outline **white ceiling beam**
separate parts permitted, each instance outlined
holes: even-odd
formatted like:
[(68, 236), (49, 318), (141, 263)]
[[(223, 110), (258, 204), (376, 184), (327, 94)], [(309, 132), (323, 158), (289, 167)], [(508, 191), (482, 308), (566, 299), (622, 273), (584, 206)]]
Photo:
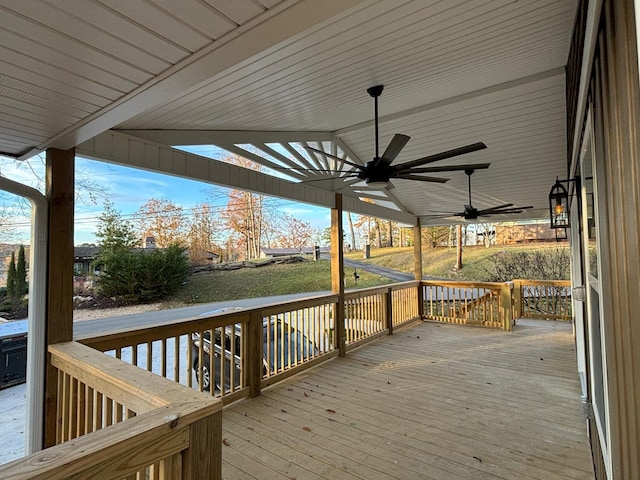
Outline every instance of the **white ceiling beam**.
[(39, 145), (20, 158), (29, 158), (40, 151), (53, 147), (65, 150), (73, 147), (139, 114), (186, 93), (226, 70), (322, 22), (359, 4), (363, 0), (289, 0), (276, 5), (254, 20), (242, 25), (181, 61), (175, 64), (164, 72), (125, 95), (121, 98), (80, 121)]
[(122, 133), (149, 140), (158, 143), (173, 146), (216, 145), (220, 143), (230, 144), (251, 143), (273, 143), (296, 142), (325, 141), (333, 141), (333, 133), (324, 131), (256, 131), (234, 130), (116, 130)]
[(279, 144), (283, 148), (298, 160), (302, 166), (303, 165), (309, 169), (313, 169), (312, 165), (311, 165), (310, 161), (301, 154), (287, 142), (283, 142)]
[[(335, 208), (335, 193), (303, 184), (292, 182), (216, 160), (172, 148), (167, 146), (109, 130), (77, 146), (75, 153), (79, 156), (150, 171), (262, 194), (328, 208)], [(417, 219), (414, 215), (363, 202), (355, 197), (344, 195), (343, 200), (344, 210), (358, 214), (374, 216), (399, 222), (405, 224), (414, 225)]]
[[(245, 158), (258, 164), (276, 171), (281, 171), (281, 166), (259, 155), (244, 148), (232, 144), (226, 145), (222, 144), (221, 147), (232, 153)], [(306, 177), (294, 171), (288, 170), (285, 175), (301, 180), (307, 179)]]
[(305, 173), (302, 174), (304, 177), (315, 176), (319, 173), (302, 165), (297, 164), (297, 163), (276, 150), (272, 148), (268, 145), (263, 143), (264, 144), (253, 144), (256, 148), (260, 150), (273, 157), (288, 167), (280, 167), (280, 170), (287, 171), (292, 170), (296, 171), (296, 169)]
[(358, 164), (363, 165), (366, 163), (362, 159), (357, 156), (346, 142), (342, 139), (335, 136), (334, 141), (343, 151), (349, 158), (352, 162)]

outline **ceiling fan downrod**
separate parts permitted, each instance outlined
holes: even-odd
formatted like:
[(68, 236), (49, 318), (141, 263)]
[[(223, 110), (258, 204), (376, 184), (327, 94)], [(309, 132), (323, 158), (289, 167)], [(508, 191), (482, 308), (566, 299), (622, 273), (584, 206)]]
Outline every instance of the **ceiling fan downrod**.
[(384, 88), (384, 85), (377, 85), (368, 88), (367, 91), (370, 96), (374, 98), (374, 114), (375, 136), (375, 155), (374, 160), (378, 161), (380, 157), (379, 154), (379, 136), (378, 113), (378, 98), (381, 94)]
[(470, 207), (472, 205), (471, 198), (471, 176), (474, 172), (474, 169), (465, 169), (464, 171), (465, 173), (468, 177), (468, 193), (469, 203)]

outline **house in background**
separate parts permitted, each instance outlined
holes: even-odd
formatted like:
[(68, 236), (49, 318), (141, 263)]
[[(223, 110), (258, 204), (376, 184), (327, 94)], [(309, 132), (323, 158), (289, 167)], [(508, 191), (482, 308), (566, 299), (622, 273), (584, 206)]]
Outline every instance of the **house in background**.
[(101, 248), (97, 246), (74, 246), (74, 276), (82, 276), (93, 275), (95, 271), (93, 263), (97, 258)]
[(557, 240), (556, 232), (550, 228), (549, 223), (524, 224), (507, 224), (503, 223), (496, 225), (495, 231), (496, 243), (500, 245), (535, 242), (548, 242)]

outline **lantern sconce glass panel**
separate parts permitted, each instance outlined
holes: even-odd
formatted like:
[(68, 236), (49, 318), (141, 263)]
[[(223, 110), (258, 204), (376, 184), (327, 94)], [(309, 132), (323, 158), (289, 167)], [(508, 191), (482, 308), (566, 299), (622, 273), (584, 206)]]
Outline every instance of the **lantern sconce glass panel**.
[(568, 191), (556, 177), (556, 181), (549, 194), (550, 227), (553, 229), (565, 229), (570, 227), (569, 209), (568, 200)]

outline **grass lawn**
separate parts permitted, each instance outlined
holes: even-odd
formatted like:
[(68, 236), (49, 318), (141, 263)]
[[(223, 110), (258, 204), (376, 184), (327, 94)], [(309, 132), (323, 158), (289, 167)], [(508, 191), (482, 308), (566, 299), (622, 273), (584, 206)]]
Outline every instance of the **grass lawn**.
[[(556, 242), (542, 243), (515, 244), (513, 245), (500, 245), (487, 248), (483, 246), (469, 246), (463, 247), (463, 268), (459, 271), (455, 271), (456, 257), (456, 251), (455, 247), (424, 248), (422, 253), (423, 259), (423, 276), (454, 280), (487, 281), (488, 271), (492, 270), (495, 256), (507, 251), (531, 251), (541, 249), (554, 249), (559, 247)], [(371, 249), (371, 258), (364, 260), (362, 251), (349, 252), (344, 257), (410, 273), (413, 273), (413, 247), (393, 247), (389, 248)], [(567, 247), (565, 243), (560, 246)]]
[[(327, 291), (331, 289), (330, 261), (326, 260), (313, 261), (307, 260), (301, 263), (269, 265), (260, 267), (226, 271), (214, 271), (196, 274), (191, 276), (187, 285), (175, 295), (173, 301), (182, 304), (194, 304), (246, 298), (252, 298), (297, 293)], [(392, 283), (390, 279), (361, 271), (357, 287), (363, 288)], [(346, 270), (345, 275), (346, 289), (356, 287), (351, 270)]]
[[(299, 263), (287, 264), (273, 264), (260, 267), (226, 271), (216, 271), (194, 274), (189, 279), (189, 283), (167, 303), (173, 306), (177, 306), (247, 298), (255, 298), (296, 293), (327, 291), (331, 290), (330, 262), (326, 260), (313, 261), (307, 260)], [(511, 246), (495, 246), (488, 248), (481, 246), (463, 247), (463, 269), (455, 272), (456, 253), (455, 248), (440, 247), (423, 249), (423, 276), (455, 280), (486, 281), (495, 256), (507, 251), (559, 248), (556, 243), (537, 243)], [(409, 273), (413, 273), (413, 247), (395, 247), (392, 248), (371, 249), (371, 259), (364, 259), (361, 251), (347, 253), (344, 257)], [(389, 278), (377, 276), (358, 268), (360, 278), (356, 286), (353, 276), (353, 269), (345, 267), (345, 289), (363, 288), (393, 283)]]

